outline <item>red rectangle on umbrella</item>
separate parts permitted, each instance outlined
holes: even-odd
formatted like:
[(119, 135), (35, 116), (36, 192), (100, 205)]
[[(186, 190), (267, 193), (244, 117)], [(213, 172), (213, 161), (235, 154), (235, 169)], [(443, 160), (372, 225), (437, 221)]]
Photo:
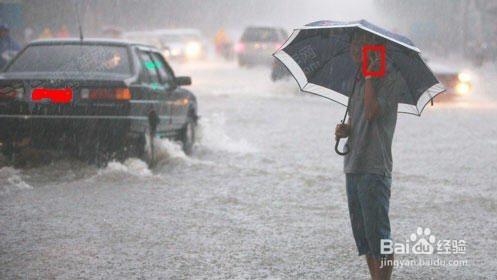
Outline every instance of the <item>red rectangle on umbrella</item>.
[[(375, 77), (382, 77), (385, 75), (386, 69), (386, 49), (384, 45), (364, 45), (362, 51), (362, 57), (363, 61), (362, 66), (362, 70), (363, 74), (366, 78), (368, 76)], [(379, 53), (380, 63), (380, 69), (377, 71), (369, 71), (369, 64), (368, 66), (369, 60), (369, 52), (375, 52)]]
[(66, 104), (71, 102), (73, 98), (73, 92), (72, 88), (49, 89), (43, 88), (37, 88), (32, 90), (32, 100), (35, 101), (40, 101), (47, 100), (47, 99), (51, 101), (51, 103), (58, 104)]

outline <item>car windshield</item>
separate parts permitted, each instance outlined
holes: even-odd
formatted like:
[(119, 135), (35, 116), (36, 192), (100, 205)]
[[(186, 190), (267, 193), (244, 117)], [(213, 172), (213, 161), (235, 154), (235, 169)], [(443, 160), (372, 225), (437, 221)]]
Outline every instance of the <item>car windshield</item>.
[(128, 52), (126, 47), (98, 45), (62, 44), (60, 45), (36, 45), (30, 46), (7, 68), (6, 72), (82, 72), (92, 74), (131, 74), (131, 70), (128, 57)]
[(249, 42), (253, 41), (258, 42), (275, 42), (279, 41), (279, 38), (277, 30), (273, 28), (250, 28), (245, 31), (242, 37), (242, 41)]

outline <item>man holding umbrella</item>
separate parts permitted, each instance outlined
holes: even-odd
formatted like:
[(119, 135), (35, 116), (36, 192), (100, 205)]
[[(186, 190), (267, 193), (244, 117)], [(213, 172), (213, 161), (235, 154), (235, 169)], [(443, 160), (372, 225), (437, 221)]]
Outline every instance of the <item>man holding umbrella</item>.
[[(365, 255), (372, 279), (390, 279), (392, 273), (393, 255), (382, 252), (381, 244), (391, 239), (389, 215), (389, 206), (392, 166), (392, 157), (391, 148), (398, 112), (420, 116), (427, 103), (445, 90), (419, 55), (420, 50), (406, 37), (389, 31), (364, 20), (350, 22), (326, 21), (313, 22), (295, 30), (288, 40), (274, 55), (278, 59), (286, 66), (304, 92), (323, 97), (347, 107), (342, 123), (337, 126), (335, 133), (336, 140), (335, 151), (344, 157), (344, 171), (346, 175), (346, 187), (351, 225), (359, 255)], [(338, 149), (339, 139), (349, 137), (343, 153)]]
[[(401, 79), (395, 76), (395, 72), (389, 72), (381, 77), (360, 74), (356, 77), (354, 90), (349, 105), (349, 123), (337, 125), (335, 133), (337, 138), (344, 138), (349, 137), (347, 145), (350, 152), (345, 155), (344, 168), (346, 175), (346, 185), (350, 216), (352, 228), (359, 255), (365, 255), (372, 279), (390, 279), (392, 271), (392, 265), (385, 265), (387, 260), (393, 261), (393, 255), (382, 255), (380, 245), (382, 239), (386, 240), (390, 239), (390, 223), (388, 214), (391, 182), (392, 160), (391, 148), (397, 117), (397, 93), (402, 90)], [(363, 63), (362, 50), (365, 45), (378, 45), (374, 38), (364, 33), (356, 33), (351, 44), (351, 56), (360, 69)], [(371, 72), (377, 72), (380, 62), (375, 54), (369, 54), (367, 69)]]

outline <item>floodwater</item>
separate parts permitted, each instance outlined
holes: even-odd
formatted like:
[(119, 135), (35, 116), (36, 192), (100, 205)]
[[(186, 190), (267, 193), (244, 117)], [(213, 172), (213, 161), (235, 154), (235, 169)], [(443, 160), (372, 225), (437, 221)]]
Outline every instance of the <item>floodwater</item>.
[[(161, 163), (150, 171), (141, 160), (131, 159), (123, 163), (113, 162), (102, 170), (67, 158), (56, 159), (50, 165), (40, 164), (21, 169), (0, 165), (0, 279), (73, 279), (77, 278), (124, 279), (367, 279), (368, 273), (364, 260), (357, 255), (350, 228), (342, 169), (342, 158), (334, 153), (332, 135), (334, 127), (344, 113), (343, 107), (319, 98), (300, 94), (294, 80), (272, 83), (266, 68), (239, 69), (235, 64), (216, 61), (176, 67), (178, 74), (192, 75), (194, 84), (191, 88), (198, 96), (201, 115), (198, 140), (193, 157), (185, 156), (177, 144), (167, 141), (159, 142)], [(464, 254), (421, 256), (427, 259), (439, 259), (443, 261), (464, 261), (466, 265), (406, 265), (395, 268), (394, 279), (493, 279), (497, 273), (497, 193), (497, 112), (494, 98), (489, 97), (492, 85), (478, 86), (476, 97), (427, 108), (422, 117), (400, 115), (394, 143), (394, 168), (391, 204), (391, 221), (394, 240), (404, 242), (420, 227), (429, 228), (437, 240), (464, 240), (467, 244)], [(417, 260), (419, 256), (411, 254), (397, 254), (397, 260)]]

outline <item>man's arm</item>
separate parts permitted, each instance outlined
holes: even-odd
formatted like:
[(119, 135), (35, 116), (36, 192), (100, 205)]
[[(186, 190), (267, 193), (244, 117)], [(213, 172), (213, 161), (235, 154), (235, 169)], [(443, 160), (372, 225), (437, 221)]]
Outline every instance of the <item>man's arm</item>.
[(381, 113), (380, 106), (377, 99), (376, 92), (376, 91), (373, 84), (373, 78), (371, 77), (366, 77), (365, 84), (364, 103), (366, 118), (368, 121), (372, 121)]

